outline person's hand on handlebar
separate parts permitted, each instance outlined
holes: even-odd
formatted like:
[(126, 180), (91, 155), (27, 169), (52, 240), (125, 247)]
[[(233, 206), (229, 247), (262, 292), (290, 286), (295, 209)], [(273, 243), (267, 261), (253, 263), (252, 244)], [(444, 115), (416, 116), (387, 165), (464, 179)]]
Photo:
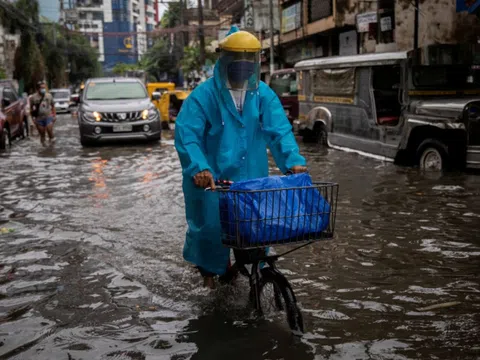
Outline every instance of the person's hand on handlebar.
[(306, 166), (302, 166), (298, 165), (297, 166), (293, 166), (293, 167), (289, 169), (289, 173), (295, 174), (304, 173), (308, 171), (308, 170)]
[(195, 185), (204, 189), (209, 188), (213, 190), (215, 189), (215, 182), (213, 177), (210, 171), (209, 170), (205, 170), (196, 174), (193, 178)]

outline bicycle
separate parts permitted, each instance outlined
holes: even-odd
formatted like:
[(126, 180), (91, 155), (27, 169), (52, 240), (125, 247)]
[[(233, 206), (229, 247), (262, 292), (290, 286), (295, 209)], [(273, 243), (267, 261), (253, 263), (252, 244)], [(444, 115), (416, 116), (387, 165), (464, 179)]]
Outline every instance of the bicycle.
[[(285, 311), (288, 324), (293, 333), (302, 334), (304, 330), (303, 318), (299, 308), (292, 288), (286, 277), (277, 269), (276, 262), (279, 258), (311, 244), (316, 241), (333, 239), (338, 193), (338, 184), (324, 182), (305, 187), (285, 188), (270, 190), (230, 190), (231, 181), (216, 181), (217, 187), (215, 191), (219, 192), (220, 216), (222, 231), (222, 243), (226, 246), (233, 249), (236, 260), (230, 271), (245, 275), (249, 279), (250, 291), (249, 297), (251, 303), (259, 316), (264, 316), (265, 310), (262, 301), (267, 295), (263, 292), (267, 286), (271, 284), (273, 288), (273, 308), (277, 311)], [(310, 194), (312, 202), (311, 211), (300, 211), (301, 207), (297, 205), (298, 212), (292, 215), (286, 211), (283, 217), (280, 213), (267, 217), (260, 217), (253, 212), (248, 213), (245, 199), (249, 198), (253, 203), (260, 204), (265, 203), (265, 207), (279, 200), (292, 201), (291, 208), (296, 208), (295, 199), (307, 202)], [(274, 245), (286, 245), (289, 244), (302, 244), (279, 255), (269, 255), (264, 249)], [(252, 236), (261, 234), (265, 237), (267, 229), (277, 228), (277, 232), (275, 238), (270, 230), (270, 238), (265, 241), (252, 241)], [(307, 227), (318, 231), (299, 233), (295, 233), (295, 224), (297, 231), (303, 219), (303, 228)], [(324, 199), (323, 209), (314, 206), (313, 199)], [(225, 207), (225, 200), (228, 196), (231, 206)], [(324, 228), (318, 227), (318, 221), (323, 221)], [(283, 222), (284, 231), (280, 236), (279, 232)], [(254, 240), (261, 240), (259, 236), (253, 236)], [(248, 271), (246, 265), (250, 265), (252, 270)], [(247, 218), (241, 216), (242, 211)]]

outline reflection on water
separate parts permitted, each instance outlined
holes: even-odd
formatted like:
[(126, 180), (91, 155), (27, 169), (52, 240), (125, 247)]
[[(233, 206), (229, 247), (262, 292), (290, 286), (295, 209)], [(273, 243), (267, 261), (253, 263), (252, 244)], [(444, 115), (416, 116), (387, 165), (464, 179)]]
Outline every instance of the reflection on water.
[(1, 155), (5, 170), (0, 175), (0, 225), (14, 231), (0, 235), (0, 358), (26, 359), (300, 359), (475, 359), (479, 357), (480, 311), (479, 260), (480, 177), (467, 174), (451, 174), (438, 178), (424, 176), (416, 171), (336, 151), (304, 147), (313, 178), (340, 182), (336, 240), (313, 245), (281, 258), (278, 265), (291, 281), (304, 315), (307, 332), (302, 338), (292, 337), (287, 329), (274, 318), (255, 319), (247, 305), (248, 284), (242, 278), (236, 287), (223, 287), (212, 293), (201, 288), (198, 273), (181, 256), (185, 227), (180, 169), (171, 138), (159, 143), (82, 149), (78, 142), (78, 131), (75, 121), (66, 116), (58, 120), (58, 139), (53, 149), (42, 149), (35, 139), (16, 143), (12, 151)]
[[(91, 197), (100, 200), (109, 198), (109, 191), (106, 185), (104, 172), (104, 168), (106, 167), (108, 160), (96, 159), (92, 159), (92, 170), (91, 175), (89, 179), (93, 184), (92, 194)], [(96, 207), (101, 206), (101, 201), (97, 201), (95, 205)]]

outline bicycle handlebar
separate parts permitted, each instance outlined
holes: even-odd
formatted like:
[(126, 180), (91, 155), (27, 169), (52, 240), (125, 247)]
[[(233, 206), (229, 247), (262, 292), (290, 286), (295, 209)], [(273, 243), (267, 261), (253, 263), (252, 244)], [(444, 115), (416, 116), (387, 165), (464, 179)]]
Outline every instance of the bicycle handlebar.
[[(228, 190), (233, 183), (233, 181), (227, 180), (215, 180), (215, 184), (217, 188), (225, 190)], [(290, 170), (288, 170), (285, 174), (286, 176), (293, 175), (295, 174)], [(212, 188), (209, 187), (204, 190), (208, 191), (213, 191)]]

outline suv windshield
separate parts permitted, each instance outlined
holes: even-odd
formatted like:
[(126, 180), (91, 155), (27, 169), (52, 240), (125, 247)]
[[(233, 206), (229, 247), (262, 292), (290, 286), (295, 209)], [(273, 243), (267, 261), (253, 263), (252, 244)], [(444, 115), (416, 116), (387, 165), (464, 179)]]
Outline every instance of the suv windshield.
[(66, 99), (70, 97), (70, 95), (68, 91), (53, 91), (52, 94), (54, 99)]
[(284, 96), (288, 96), (297, 95), (296, 73), (287, 73), (285, 74), (278, 74), (273, 76), (270, 82), (270, 86), (275, 92), (279, 97)]
[(97, 83), (91, 82), (88, 86), (86, 90), (86, 100), (109, 100), (132, 99), (143, 99), (148, 97), (148, 96), (143, 86), (138, 82), (103, 82)]
[(427, 66), (414, 66), (412, 70), (413, 79), (413, 83), (416, 88), (433, 88), (441, 90), (449, 89), (453, 90), (474, 89), (480, 89), (480, 66), (478, 65), (469, 66), (465, 65), (431, 65)]

